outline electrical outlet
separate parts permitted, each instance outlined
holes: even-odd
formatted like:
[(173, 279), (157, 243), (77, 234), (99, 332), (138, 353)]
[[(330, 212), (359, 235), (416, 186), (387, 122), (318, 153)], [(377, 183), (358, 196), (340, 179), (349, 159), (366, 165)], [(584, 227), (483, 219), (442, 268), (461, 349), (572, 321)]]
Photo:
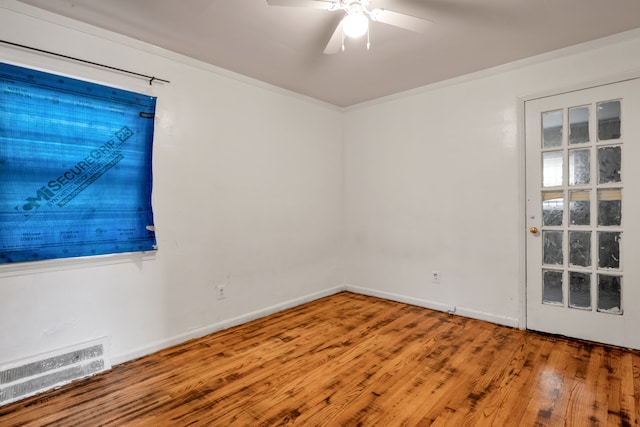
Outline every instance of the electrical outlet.
[(225, 294), (226, 288), (225, 290), (226, 286), (225, 284), (220, 284), (216, 285), (217, 294), (217, 298), (218, 300), (225, 299), (226, 297), (226, 292)]
[(437, 270), (433, 270), (435, 271), (432, 271), (432, 283), (433, 283), (437, 284), (441, 282), (441, 272)]

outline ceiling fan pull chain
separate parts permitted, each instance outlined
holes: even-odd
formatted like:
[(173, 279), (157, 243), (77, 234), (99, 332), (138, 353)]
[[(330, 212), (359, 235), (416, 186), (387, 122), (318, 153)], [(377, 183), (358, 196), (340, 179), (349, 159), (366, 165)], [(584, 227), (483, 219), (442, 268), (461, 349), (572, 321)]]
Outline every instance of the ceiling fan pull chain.
[(345, 49), (345, 43), (344, 45), (345, 38), (344, 29), (342, 29), (342, 40), (341, 49), (344, 53)]
[(367, 32), (367, 51), (371, 50), (370, 49), (370, 30), (368, 27)]

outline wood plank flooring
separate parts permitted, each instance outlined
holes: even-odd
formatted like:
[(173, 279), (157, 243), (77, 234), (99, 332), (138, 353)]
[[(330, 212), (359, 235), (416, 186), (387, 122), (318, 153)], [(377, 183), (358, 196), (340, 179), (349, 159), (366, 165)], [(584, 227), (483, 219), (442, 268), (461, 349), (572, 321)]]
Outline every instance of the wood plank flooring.
[(640, 355), (636, 352), (528, 332), (394, 302), (350, 293), (340, 293), (114, 367), (110, 372), (0, 408), (0, 426), (303, 426), (638, 426), (640, 422)]

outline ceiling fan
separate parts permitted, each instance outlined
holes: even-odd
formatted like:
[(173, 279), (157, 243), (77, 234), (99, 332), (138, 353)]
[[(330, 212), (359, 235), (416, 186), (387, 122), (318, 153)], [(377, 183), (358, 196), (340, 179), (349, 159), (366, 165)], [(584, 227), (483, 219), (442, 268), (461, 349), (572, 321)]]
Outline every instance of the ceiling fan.
[[(371, 0), (267, 0), (268, 5), (273, 6), (303, 7), (321, 9), (332, 11), (343, 11), (345, 15), (334, 31), (324, 50), (325, 55), (337, 53), (340, 49), (344, 50), (344, 37), (357, 38), (369, 33), (369, 21), (379, 22), (416, 32), (423, 32), (431, 22), (429, 20), (393, 11), (379, 8), (369, 9)], [(367, 50), (370, 44), (367, 40)]]

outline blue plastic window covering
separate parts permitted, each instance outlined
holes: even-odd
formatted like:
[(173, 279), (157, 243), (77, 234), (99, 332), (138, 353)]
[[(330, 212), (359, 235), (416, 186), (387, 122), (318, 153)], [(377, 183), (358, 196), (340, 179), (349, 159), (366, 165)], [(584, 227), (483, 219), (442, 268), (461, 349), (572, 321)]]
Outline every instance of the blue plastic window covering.
[(151, 198), (152, 184), (152, 148), (156, 98), (146, 95), (7, 64), (0, 63), (0, 264), (105, 254), (154, 250), (156, 246)]

